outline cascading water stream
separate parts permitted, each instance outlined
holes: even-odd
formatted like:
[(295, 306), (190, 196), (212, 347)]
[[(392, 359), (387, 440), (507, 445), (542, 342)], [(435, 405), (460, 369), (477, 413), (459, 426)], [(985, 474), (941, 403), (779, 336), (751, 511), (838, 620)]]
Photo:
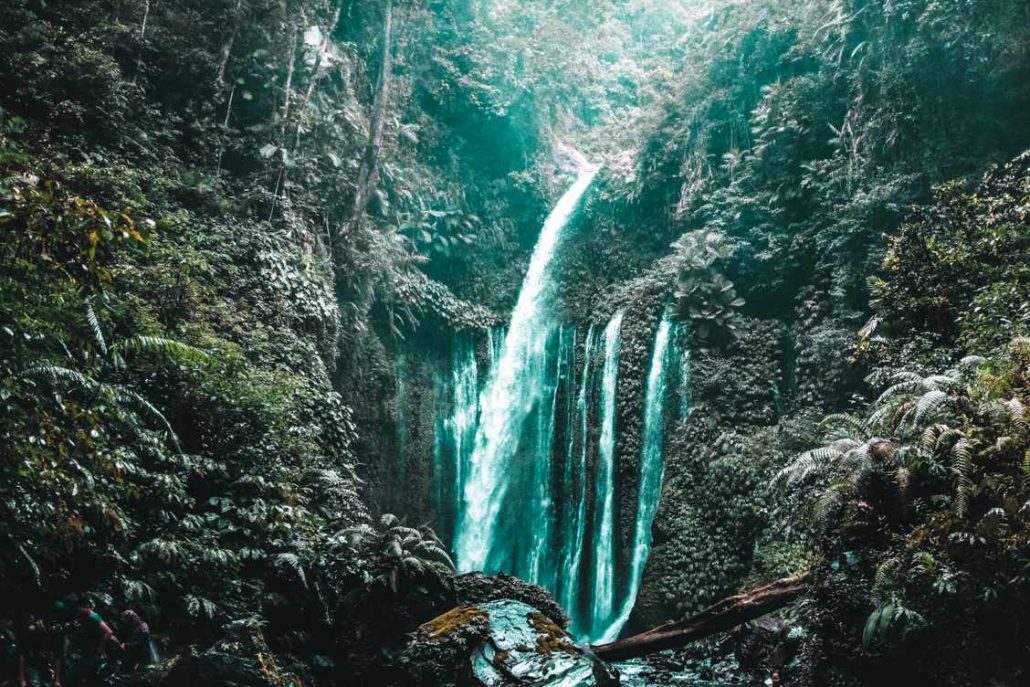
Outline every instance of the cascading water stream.
[[(438, 372), (434, 405), (437, 409), (433, 421), (433, 453), (434, 509), (438, 516), (438, 531), (453, 538), (460, 515), (461, 496), (470, 469), (472, 449), (479, 417), (479, 396), (484, 369), (477, 353), (477, 340), (469, 333), (459, 333), (452, 340), (446, 370)], [(492, 347), (487, 346), (486, 371), (493, 365)], [(488, 337), (494, 338), (494, 330), (487, 330)]]
[(478, 369), (474, 347), (471, 342), (463, 338), (453, 352), (455, 375), (453, 382), (454, 386), (454, 411), (450, 428), (454, 439), (454, 449), (456, 458), (455, 493), (458, 494), (468, 472), (478, 415), (477, 401), (479, 392)]
[(583, 172), (554, 208), (545, 223), (533, 253), (499, 358), (490, 373), (480, 399), (480, 415), (468, 479), (465, 485), (455, 544), (459, 568), (466, 570), (511, 570), (519, 568), (516, 558), (524, 558), (515, 539), (525, 539), (526, 521), (519, 518), (527, 509), (527, 504), (508, 504), (511, 492), (524, 494), (526, 483), (532, 484), (536, 463), (551, 464), (550, 456), (524, 455), (529, 450), (541, 448), (539, 440), (527, 447), (527, 421), (553, 403), (553, 384), (548, 383), (548, 348), (557, 330), (554, 302), (554, 287), (549, 270), (562, 230), (566, 226), (595, 177), (597, 170), (591, 169)]
[[(578, 606), (578, 598), (584, 541), (586, 534), (586, 518), (588, 475), (590, 401), (592, 397), (592, 365), (593, 353), (597, 343), (597, 333), (591, 324), (584, 342), (583, 363), (579, 388), (572, 408), (575, 420), (570, 422), (567, 429), (569, 438), (566, 456), (566, 493), (574, 497), (567, 502), (569, 516), (565, 522), (566, 539), (564, 545), (562, 563), (563, 576), (559, 601), (571, 617), (573, 631), (579, 633), (584, 629)], [(578, 429), (579, 435), (578, 451), (573, 437)], [(569, 400), (574, 397), (569, 392)]]
[(604, 332), (604, 362), (601, 391), (601, 425), (597, 464), (595, 474), (594, 517), (595, 521), (593, 549), (594, 553), (594, 581), (591, 612), (591, 636), (598, 636), (605, 631), (611, 621), (615, 600), (614, 499), (615, 495), (614, 474), (615, 442), (619, 354), (621, 346), (621, 326), (624, 312), (619, 311), (611, 319)]
[(650, 552), (652, 523), (659, 501), (664, 470), (663, 452), (665, 416), (665, 400), (667, 393), (669, 362), (674, 357), (671, 352), (675, 331), (667, 309), (657, 329), (646, 386), (642, 446), (636, 515), (629, 575), (629, 587), (624, 597), (623, 604), (617, 617), (600, 636), (599, 642), (609, 642), (617, 638), (632, 611), (639, 589), (644, 566)]

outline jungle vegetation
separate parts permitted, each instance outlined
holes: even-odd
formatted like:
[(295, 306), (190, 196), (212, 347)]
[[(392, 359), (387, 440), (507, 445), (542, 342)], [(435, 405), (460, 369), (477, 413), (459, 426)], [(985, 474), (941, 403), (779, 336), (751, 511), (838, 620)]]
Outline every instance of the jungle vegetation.
[[(417, 627), (460, 604), (495, 598), (503, 588), (561, 624), (561, 611), (538, 589), (458, 575), (426, 483), (432, 431), (412, 420), (414, 452), (398, 459), (398, 351), (439, 359), (455, 333), (481, 332), (507, 322), (544, 216), (569, 183), (568, 146), (606, 165), (557, 264), (562, 317), (585, 328), (625, 308), (623, 371), (645, 369), (651, 328), (666, 302), (688, 332), (690, 409), (671, 426), (652, 551), (628, 628), (642, 630), (753, 585), (811, 569), (812, 591), (783, 617), (796, 629), (792, 654), (739, 670), (740, 685), (779, 669), (791, 684), (1024, 684), (1030, 667), (1030, 3), (995, 0), (7, 0), (0, 5), (0, 629), (5, 648), (0, 684), (16, 684), (16, 647), (30, 618), (68, 596), (141, 613), (161, 641), (164, 664), (114, 678), (128, 684), (198, 683), (191, 666), (214, 651), (231, 667), (211, 685), (461, 684), (459, 673), (427, 669), (403, 650)], [(620, 424), (640, 427), (641, 404), (628, 386), (617, 407)], [(639, 447), (630, 440), (618, 447), (619, 475), (633, 474)], [(412, 398), (432, 397), (425, 379)]]

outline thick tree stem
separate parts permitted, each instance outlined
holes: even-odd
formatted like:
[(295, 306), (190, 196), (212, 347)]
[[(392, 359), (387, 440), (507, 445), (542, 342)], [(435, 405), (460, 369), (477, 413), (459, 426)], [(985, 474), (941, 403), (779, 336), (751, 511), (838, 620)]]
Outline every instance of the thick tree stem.
[(240, 22), (240, 16), (243, 0), (237, 0), (234, 12), (233, 28), (228, 39), (222, 48), (219, 65), (216, 76), (216, 83), (224, 86), (227, 67), (235, 40), (239, 30)]
[(349, 235), (362, 216), (377, 188), (379, 177), (379, 155), (383, 141), (387, 103), (389, 99), (392, 74), (392, 0), (387, 0), (385, 12), (380, 72), (373, 105), (369, 128), (369, 141), (366, 147), (359, 170), (355, 193), (350, 217), (341, 236)]
[(678, 648), (697, 640), (732, 628), (790, 604), (807, 590), (810, 574), (806, 572), (795, 576), (781, 579), (762, 587), (726, 598), (710, 606), (698, 614), (679, 621), (667, 623), (646, 632), (607, 644), (592, 647), (595, 654), (604, 661), (621, 661), (668, 649)]
[(291, 50), (284, 87), (284, 100), (281, 115), (282, 124), (281, 129), (280, 138), (285, 139), (286, 128), (290, 113), (290, 108), (292, 97), (292, 87), (296, 64), (297, 47), (299, 28), (298, 23), (295, 22), (291, 39)]

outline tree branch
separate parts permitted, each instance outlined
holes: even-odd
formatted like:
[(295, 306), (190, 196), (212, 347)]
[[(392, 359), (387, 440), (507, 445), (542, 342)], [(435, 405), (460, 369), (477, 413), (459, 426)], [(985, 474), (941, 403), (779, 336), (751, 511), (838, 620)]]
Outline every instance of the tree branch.
[(807, 590), (810, 573), (806, 572), (792, 577), (783, 578), (763, 587), (729, 597), (715, 603), (696, 615), (679, 621), (667, 623), (646, 632), (607, 644), (592, 646), (594, 653), (604, 661), (619, 661), (637, 657), (664, 650), (681, 647), (691, 642), (732, 628), (790, 604)]

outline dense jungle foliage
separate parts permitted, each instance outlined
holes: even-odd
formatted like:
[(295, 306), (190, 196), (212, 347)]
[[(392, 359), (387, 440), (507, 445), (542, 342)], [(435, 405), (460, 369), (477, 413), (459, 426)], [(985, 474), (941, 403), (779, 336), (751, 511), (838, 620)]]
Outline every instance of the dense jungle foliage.
[[(615, 465), (620, 502), (615, 533), (621, 585), (632, 540), (643, 427), (644, 382), (655, 326), (668, 303), (690, 361), (684, 410), (669, 420), (662, 491), (639, 593), (624, 635), (691, 614), (730, 594), (810, 570), (808, 593), (775, 617), (652, 661), (647, 685), (683, 671), (725, 684), (761, 684), (776, 670), (786, 685), (1020, 685), (1030, 679), (1030, 44), (1030, 2), (977, 0), (7, 0), (0, 4), (0, 618), (0, 685), (49, 684), (57, 653), (68, 654), (64, 684), (409, 685), (478, 684), (467, 667), (483, 619), (470, 612), (457, 630), (437, 619), (454, 608), (511, 598), (540, 610), (539, 625), (559, 634), (569, 618), (542, 589), (504, 575), (457, 574), (449, 532), (432, 490), (435, 382), (458, 337), (484, 337), (508, 321), (543, 221), (584, 157), (604, 166), (555, 259), (561, 319), (585, 331), (624, 310)], [(134, 628), (124, 609), (145, 618), (161, 656), (145, 669), (128, 660), (104, 683), (74, 671), (94, 650), (56, 648), (72, 623), (54, 603), (92, 604), (122, 638)]]

